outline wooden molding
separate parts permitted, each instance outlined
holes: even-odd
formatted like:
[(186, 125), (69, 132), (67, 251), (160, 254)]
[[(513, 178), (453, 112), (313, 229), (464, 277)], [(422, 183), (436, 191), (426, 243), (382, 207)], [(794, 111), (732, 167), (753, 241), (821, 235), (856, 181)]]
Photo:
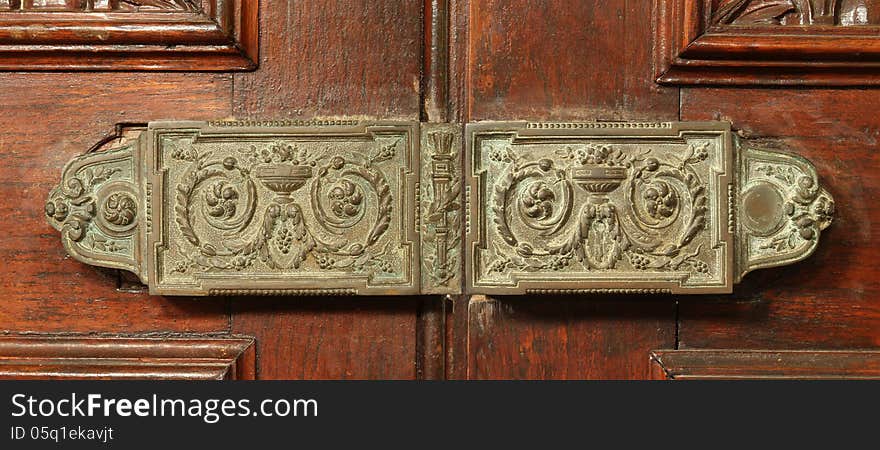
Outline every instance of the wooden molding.
[(833, 86), (880, 85), (880, 25), (841, 26), (817, 21), (801, 25), (786, 25), (770, 23), (747, 24), (719, 22), (709, 2), (705, 0), (655, 0), (655, 75), (658, 83), (676, 85), (802, 85)]
[(650, 353), (651, 365), (650, 379), (697, 380), (704, 379), (880, 379), (880, 351), (860, 350), (741, 350), (732, 349), (728, 350), (657, 350)]
[(0, 4), (0, 71), (158, 70), (165, 71), (229, 71), (252, 70), (258, 66), (258, 0), (208, 0), (203, 10), (169, 9), (154, 9), (126, 11), (9, 9)]
[(172, 379), (195, 380), (230, 379), (248, 380), (255, 379), (255, 364), (254, 339), (249, 337), (211, 338), (156, 338), (38, 337), (2, 337), (0, 341), (0, 379)]

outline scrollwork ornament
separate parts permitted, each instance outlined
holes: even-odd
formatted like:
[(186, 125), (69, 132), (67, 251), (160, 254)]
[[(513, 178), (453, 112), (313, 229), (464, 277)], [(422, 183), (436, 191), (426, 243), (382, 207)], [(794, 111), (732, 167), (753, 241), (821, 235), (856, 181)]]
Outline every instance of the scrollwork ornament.
[[(689, 144), (688, 151), (680, 162), (663, 162), (646, 155), (650, 150), (629, 154), (612, 145), (566, 146), (555, 153), (569, 165), (561, 167), (548, 157), (525, 163), (519, 155), (507, 158), (510, 166), (494, 186), (492, 209), (495, 226), (499, 235), (519, 256), (535, 258), (560, 256), (583, 263), (585, 269), (602, 270), (612, 269), (632, 245), (644, 253), (673, 258), (705, 227), (707, 210), (705, 187), (690, 167), (708, 158), (709, 143)], [(519, 222), (534, 230), (540, 231), (539, 236), (550, 238), (541, 246), (521, 241), (511, 228), (509, 209), (513, 192), (518, 192), (517, 205)], [(622, 222), (619, 209), (609, 198), (622, 183), (628, 186), (627, 200), (631, 208), (625, 208), (626, 221)], [(573, 224), (569, 223), (573, 196), (571, 186), (577, 184), (588, 196)], [(554, 267), (541, 264), (517, 264), (510, 258), (509, 266), (521, 269)], [(670, 243), (668, 228), (677, 223), (678, 237)], [(677, 268), (680, 264), (661, 264), (651, 268)], [(559, 196), (551, 187), (558, 186)], [(682, 205), (683, 198), (687, 200), (687, 205)], [(492, 157), (495, 162), (503, 161)]]
[[(649, 124), (597, 124), (589, 127), (578, 124), (555, 123), (498, 129), (498, 124), (474, 124), (470, 138), (477, 153), (471, 186), (485, 202), (487, 210), (477, 221), (488, 228), (470, 237), (476, 254), (472, 263), (477, 266), (469, 282), (476, 292), (496, 293), (517, 292), (557, 285), (569, 288), (580, 280), (599, 288), (624, 280), (685, 290), (693, 286), (725, 285), (728, 275), (725, 257), (733, 248), (717, 242), (720, 233), (728, 231), (727, 211), (722, 232), (720, 216), (712, 216), (712, 195), (718, 195), (715, 205), (727, 203), (733, 163), (724, 137), (727, 130), (719, 128), (686, 134), (676, 123), (666, 128)], [(709, 189), (724, 186), (723, 197)]]
[(82, 261), (107, 267), (137, 271), (135, 258), (138, 243), (134, 233), (138, 223), (138, 210), (137, 189), (132, 178), (134, 173), (130, 145), (116, 143), (116, 147), (101, 153), (88, 154), (75, 158), (65, 167), (61, 182), (50, 194), (44, 209), (50, 224), (61, 232), (65, 247), (70, 254)]
[(836, 206), (831, 194), (821, 187), (814, 166), (796, 155), (752, 148), (723, 122), (541, 124), (485, 122), (468, 125), (329, 121), (325, 124), (160, 122), (125, 132), (98, 151), (71, 160), (43, 208), (50, 224), (61, 232), (65, 249), (79, 261), (132, 271), (150, 286), (151, 293), (165, 295), (325, 292), (386, 295), (390, 294), (659, 293), (726, 293), (750, 270), (798, 262), (816, 250), (821, 232), (833, 222)]
[(125, 227), (133, 223), (137, 215), (137, 211), (138, 207), (137, 202), (132, 196), (126, 193), (117, 192), (112, 194), (105, 200), (102, 212), (104, 219), (113, 224), (121, 227)]
[[(99, 188), (122, 169), (115, 167), (101, 166), (94, 167), (85, 167), (81, 169), (74, 175), (62, 182), (45, 206), (45, 213), (64, 234), (73, 242), (80, 242), (85, 238), (91, 228), (91, 224), (97, 215), (96, 197)], [(123, 226), (129, 225), (136, 214), (136, 204), (130, 205), (130, 198), (123, 199), (122, 193), (114, 197), (114, 211), (109, 211), (105, 202), (104, 217), (110, 214), (113, 219), (120, 221), (128, 221)]]
[[(375, 259), (387, 252), (387, 248), (377, 252), (371, 249), (380, 239), (390, 225), (393, 199), (389, 185), (381, 171), (371, 164), (387, 160), (392, 155), (395, 144), (382, 147), (375, 155), (365, 156), (355, 152), (347, 156), (326, 157), (324, 152), (311, 152), (283, 142), (275, 142), (260, 150), (254, 145), (242, 151), (252, 165), (244, 167), (234, 156), (218, 160), (208, 153), (197, 157), (177, 188), (176, 222), (181, 233), (196, 251), (186, 252), (186, 263), (177, 265), (173, 272), (184, 273), (195, 266), (203, 270), (226, 270), (243, 271), (259, 261), (271, 270), (300, 270), (311, 254), (320, 270), (363, 270), (367, 267), (375, 267), (379, 273), (390, 271), (390, 264), (379, 262)], [(194, 223), (193, 204), (197, 192), (203, 192), (201, 199), (203, 220), (214, 229), (239, 234), (249, 228), (257, 208), (258, 193), (252, 172), (274, 196), (267, 204), (252, 238), (226, 240), (218, 244), (207, 242), (200, 235)], [(376, 216), (363, 242), (356, 242), (344, 236), (344, 230), (353, 228), (364, 218), (367, 199), (364, 186), (368, 187), (374, 196)], [(316, 220), (309, 224), (302, 205), (291, 196), (305, 185), (310, 185), (309, 204)]]
[(418, 293), (420, 287), (418, 213), (413, 194), (419, 180), (419, 125), (411, 122), (343, 120), (312, 120), (308, 121), (164, 122), (119, 127), (119, 135), (88, 154), (74, 159), (65, 167), (61, 182), (50, 194), (43, 209), (50, 223), (61, 232), (68, 253), (83, 262), (132, 271), (157, 295), (219, 295), (232, 292), (360, 294), (379, 295)]

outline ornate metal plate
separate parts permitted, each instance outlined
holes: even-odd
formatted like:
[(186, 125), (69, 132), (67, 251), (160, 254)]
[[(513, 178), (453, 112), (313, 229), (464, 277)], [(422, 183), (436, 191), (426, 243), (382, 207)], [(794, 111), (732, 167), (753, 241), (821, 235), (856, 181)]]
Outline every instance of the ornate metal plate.
[(150, 124), (135, 140), (109, 150), (77, 158), (65, 168), (62, 185), (52, 192), (47, 209), (53, 225), (62, 230), (65, 247), (75, 257), (91, 264), (125, 269), (137, 273), (154, 294), (184, 295), (255, 294), (402, 294), (419, 292), (419, 242), (415, 226), (415, 187), (419, 172), (417, 123), (381, 123), (359, 124), (347, 121), (332, 121), (322, 126), (252, 126), (242, 123), (167, 122)]
[(470, 223), (467, 233), (469, 256), (467, 279), (469, 292), (498, 294), (521, 293), (728, 293), (744, 273), (752, 269), (790, 263), (808, 256), (816, 246), (819, 232), (829, 225), (834, 204), (827, 192), (820, 190), (812, 167), (805, 160), (787, 155), (745, 148), (737, 161), (739, 143), (726, 123), (485, 123), (468, 125)]
[(462, 215), (462, 126), (458, 124), (422, 124), (422, 165), (420, 197), (419, 204), (421, 211), (422, 292), (428, 294), (456, 294), (461, 292), (462, 276), (462, 239), (464, 221)]
[(737, 139), (726, 123), (522, 123), (435, 124), (333, 120), (321, 122), (160, 122), (132, 129), (94, 152), (73, 159), (64, 170), (61, 184), (50, 193), (45, 212), (71, 255), (85, 263), (132, 271), (157, 295), (328, 295), (451, 294), (463, 292), (500, 294), (588, 292), (631, 293), (724, 293), (749, 270), (792, 263), (808, 256), (817, 247), (819, 232), (830, 224), (834, 202), (820, 186), (811, 164), (797, 156), (752, 148)]

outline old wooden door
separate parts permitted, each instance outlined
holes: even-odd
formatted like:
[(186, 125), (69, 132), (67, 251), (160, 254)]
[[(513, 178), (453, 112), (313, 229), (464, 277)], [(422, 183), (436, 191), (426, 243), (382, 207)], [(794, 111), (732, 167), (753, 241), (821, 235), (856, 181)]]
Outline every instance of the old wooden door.
[[(239, 0), (230, 3), (207, 0), (0, 0), (0, 199), (0, 262), (0, 374), (7, 376), (139, 376), (284, 379), (555, 379), (711, 376), (877, 376), (880, 362), (880, 288), (873, 258), (879, 245), (876, 233), (880, 122), (877, 108), (880, 2), (869, 0), (820, 1), (804, 0)], [(307, 119), (317, 117), (466, 123), (489, 120), (622, 121), (724, 120), (749, 139), (810, 158), (839, 209), (814, 256), (796, 265), (752, 273), (729, 295), (590, 295), (351, 297), (231, 297), (187, 298), (154, 296), (125, 272), (92, 268), (69, 257), (46, 221), (45, 200), (66, 162), (113, 133), (114, 126), (160, 120)], [(173, 369), (137, 360), (142, 358), (177, 358)], [(216, 360), (209, 368), (186, 360)]]

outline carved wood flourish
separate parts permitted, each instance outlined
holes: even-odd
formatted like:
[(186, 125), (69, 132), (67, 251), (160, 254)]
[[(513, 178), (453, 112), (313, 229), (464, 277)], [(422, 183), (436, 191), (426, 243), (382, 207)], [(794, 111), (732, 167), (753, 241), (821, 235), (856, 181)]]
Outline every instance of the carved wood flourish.
[(880, 33), (880, 0), (738, 0), (716, 1), (688, 0), (654, 0), (656, 5), (655, 73), (657, 82), (662, 84), (859, 86), (880, 84)]
[(872, 23), (874, 11), (879, 5), (873, 0), (731, 0), (718, 8), (713, 14), (713, 23), (723, 25), (839, 25), (845, 26), (856, 25), (864, 25)]
[(199, 7), (194, 0), (33, 0), (27, 1), (15, 0), (0, 1), (0, 10), (23, 11), (61, 11), (72, 12), (81, 11), (85, 12), (98, 11), (129, 12), (154, 10), (165, 11), (200, 11)]

